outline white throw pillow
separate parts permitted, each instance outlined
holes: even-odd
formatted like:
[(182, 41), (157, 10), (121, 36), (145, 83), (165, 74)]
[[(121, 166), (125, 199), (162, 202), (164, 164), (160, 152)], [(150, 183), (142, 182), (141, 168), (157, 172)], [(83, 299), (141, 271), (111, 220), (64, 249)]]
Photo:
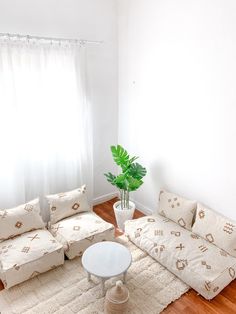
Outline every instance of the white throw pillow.
[(45, 224), (42, 219), (40, 211), (39, 199), (35, 199), (27, 203), (11, 209), (0, 210), (0, 241), (2, 241), (24, 233), (32, 230), (44, 228)]
[(163, 189), (160, 191), (159, 200), (159, 211), (158, 209), (159, 214), (170, 219), (175, 222), (179, 224), (180, 226), (189, 230), (191, 230), (192, 226), (193, 218), (196, 210), (197, 204), (197, 202), (195, 201), (188, 200), (173, 193), (171, 193)]
[(49, 203), (50, 207), (50, 220), (51, 224), (54, 224), (62, 219), (79, 213), (82, 212), (90, 211), (90, 208), (87, 200), (86, 191), (86, 187), (84, 184), (82, 187), (68, 192), (51, 195), (50, 195), (46, 197)]
[(196, 218), (192, 228), (192, 231), (203, 238), (204, 238), (209, 242), (214, 244), (227, 252), (232, 256), (236, 257), (236, 222), (221, 215), (208, 208), (204, 207), (202, 204), (198, 204)]

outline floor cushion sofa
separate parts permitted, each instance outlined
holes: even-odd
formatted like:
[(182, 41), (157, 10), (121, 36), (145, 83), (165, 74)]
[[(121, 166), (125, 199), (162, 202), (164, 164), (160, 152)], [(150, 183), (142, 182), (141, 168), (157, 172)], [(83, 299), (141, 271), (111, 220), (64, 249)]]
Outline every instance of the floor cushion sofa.
[(98, 216), (91, 210), (87, 201), (86, 191), (86, 187), (84, 184), (81, 188), (66, 192), (47, 196), (50, 207), (50, 222), (49, 229), (52, 234), (63, 246), (65, 254), (70, 260), (78, 256), (82, 256), (83, 252), (92, 244), (98, 242), (107, 240), (111, 241), (115, 239), (115, 232), (113, 224), (108, 223)]
[(63, 246), (53, 237), (49, 231), (45, 229), (45, 224), (40, 216), (39, 200), (36, 199), (28, 203), (12, 209), (0, 210), (0, 279), (6, 289), (7, 289), (19, 283), (34, 277), (41, 273), (48, 271), (64, 263), (64, 255)]
[(94, 213), (93, 211), (81, 213), (76, 215), (62, 220), (55, 224), (51, 225), (50, 231), (57, 241), (61, 243), (63, 246), (65, 254), (69, 259), (73, 259), (77, 256), (82, 256), (83, 252), (91, 245), (98, 242), (105, 241), (114, 241), (115, 239), (114, 227), (112, 224), (108, 223)]
[[(162, 190), (160, 194), (159, 213), (151, 216), (147, 216), (137, 219), (125, 222), (125, 233), (132, 242), (150, 255), (178, 277), (194, 289), (205, 298), (209, 300), (213, 298), (236, 277), (236, 223), (201, 205), (181, 198), (177, 195)], [(191, 220), (190, 211), (192, 214), (192, 222)]]

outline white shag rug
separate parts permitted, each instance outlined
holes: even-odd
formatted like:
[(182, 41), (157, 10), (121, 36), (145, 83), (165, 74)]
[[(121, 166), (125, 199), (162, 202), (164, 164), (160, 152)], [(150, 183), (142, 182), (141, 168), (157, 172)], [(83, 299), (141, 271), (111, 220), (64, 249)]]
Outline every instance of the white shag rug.
[[(101, 290), (100, 281), (96, 278), (92, 276), (92, 281), (88, 283), (86, 274), (81, 264), (81, 258), (77, 258), (73, 260), (67, 260), (64, 265), (25, 282), (8, 290), (4, 290), (0, 292), (0, 314), (49, 314), (53, 313), (58, 314), (73, 314), (77, 313), (86, 314), (99, 314), (103, 313), (104, 298), (101, 295)], [(188, 291), (189, 287), (148, 255), (134, 245), (123, 236), (117, 240), (130, 249), (133, 260), (132, 264), (127, 274), (127, 286), (130, 292), (130, 299), (127, 313), (138, 314), (156, 314), (161, 312), (171, 303), (177, 299), (183, 294)], [(106, 282), (106, 289), (115, 284), (117, 278), (112, 278)]]

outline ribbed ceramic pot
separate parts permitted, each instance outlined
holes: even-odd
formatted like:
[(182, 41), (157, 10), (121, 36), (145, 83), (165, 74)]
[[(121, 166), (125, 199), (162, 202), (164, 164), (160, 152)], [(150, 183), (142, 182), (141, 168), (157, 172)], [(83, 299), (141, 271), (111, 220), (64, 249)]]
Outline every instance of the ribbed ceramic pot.
[(135, 205), (134, 203), (130, 201), (129, 204), (129, 209), (127, 208), (122, 209), (120, 205), (121, 203), (121, 201), (116, 201), (118, 202), (114, 203), (113, 207), (116, 219), (117, 224), (119, 229), (122, 229), (120, 230), (124, 231), (124, 225), (125, 221), (130, 220), (133, 218), (134, 213), (135, 209)]

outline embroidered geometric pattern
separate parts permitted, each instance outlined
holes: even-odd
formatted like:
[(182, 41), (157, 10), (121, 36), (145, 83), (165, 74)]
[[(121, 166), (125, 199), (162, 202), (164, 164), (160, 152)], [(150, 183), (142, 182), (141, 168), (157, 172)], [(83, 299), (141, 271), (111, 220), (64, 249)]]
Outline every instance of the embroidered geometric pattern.
[(36, 271), (35, 271), (30, 275), (29, 279), (30, 279), (40, 274), (40, 272)]
[(172, 201), (172, 199), (168, 199), (168, 201), (170, 204), (171, 208), (175, 208), (175, 206), (179, 207), (180, 206), (180, 202), (179, 202), (177, 197), (174, 197)]
[(201, 212), (200, 210), (198, 214), (200, 219), (203, 219), (205, 217), (205, 213), (202, 209)]
[(155, 230), (154, 233), (155, 236), (163, 236), (163, 230)]
[(160, 214), (161, 215), (163, 216), (166, 217), (166, 215), (163, 209), (162, 211), (161, 209)]
[(207, 268), (205, 269), (209, 269), (207, 270), (211, 269), (211, 266), (207, 264), (207, 262), (206, 261), (202, 261), (201, 264)]
[(165, 247), (164, 245), (158, 245), (156, 242), (154, 245), (155, 249), (155, 253), (159, 254), (160, 253), (164, 251)]
[(29, 241), (32, 241), (36, 239), (41, 239), (37, 236), (39, 235), (37, 234), (33, 236), (29, 236), (28, 238), (32, 240)]
[(188, 264), (187, 260), (185, 259), (186, 260), (178, 259), (176, 262), (176, 268), (179, 270), (183, 270)]
[(236, 278), (235, 277), (235, 271), (231, 266), (229, 269), (229, 274), (232, 279)]
[(75, 226), (74, 225), (73, 230), (78, 231), (80, 230), (80, 226)]
[(178, 221), (178, 222), (181, 227), (185, 227), (186, 225), (186, 224), (183, 218), (180, 218)]
[(179, 249), (181, 250), (186, 247), (182, 245), (184, 244), (180, 243), (179, 246), (176, 246), (176, 249)]
[(135, 234), (135, 238), (142, 236), (141, 235), (142, 228), (137, 228), (137, 229), (134, 234)]
[(23, 223), (19, 221), (15, 224), (15, 227), (19, 229), (20, 228), (22, 227)]
[(211, 243), (214, 242), (214, 238), (213, 238), (212, 234), (208, 234), (205, 236), (207, 238), (205, 239)]
[(23, 247), (21, 252), (26, 253), (28, 253), (30, 249), (30, 247)]
[(54, 206), (52, 206), (51, 209), (52, 213), (54, 211), (56, 211), (56, 207)]
[(88, 237), (85, 239), (91, 242), (94, 240), (94, 236), (89, 236), (91, 237)]
[(178, 231), (171, 231), (171, 234), (176, 236), (177, 237), (178, 237), (182, 234)]
[(213, 290), (214, 293), (218, 291), (219, 289), (218, 285), (217, 288), (216, 286)]
[(81, 206), (77, 203), (75, 203), (72, 207), (72, 209), (76, 210)]
[(229, 234), (232, 234), (234, 230), (235, 227), (236, 226), (230, 223), (226, 223), (223, 229), (223, 231)]
[(166, 218), (165, 217), (162, 221), (165, 223), (166, 223), (170, 222), (170, 219)]
[(191, 234), (190, 236), (194, 239), (200, 239), (200, 237), (199, 236), (195, 234)]
[(155, 222), (155, 219), (151, 218), (148, 218), (147, 221), (150, 222)]
[(206, 252), (208, 249), (206, 246), (202, 245), (200, 245), (199, 248), (202, 252)]
[(210, 291), (211, 287), (211, 282), (207, 281), (205, 281), (205, 289), (208, 291)]
[(31, 204), (26, 204), (24, 208), (24, 210), (28, 211), (26, 212), (30, 212), (33, 210), (34, 206)]

